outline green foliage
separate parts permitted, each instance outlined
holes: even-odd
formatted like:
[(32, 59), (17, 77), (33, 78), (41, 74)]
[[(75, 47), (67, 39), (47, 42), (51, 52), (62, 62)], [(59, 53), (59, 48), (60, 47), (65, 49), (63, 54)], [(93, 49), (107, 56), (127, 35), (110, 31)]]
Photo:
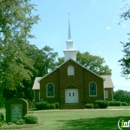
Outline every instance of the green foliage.
[(94, 108), (96, 109), (100, 108), (98, 104), (94, 104)]
[(36, 115), (30, 114), (28, 114), (24, 116), (24, 120), (26, 124), (37, 124), (38, 122), (38, 117)]
[[(33, 75), (34, 70), (35, 72), (34, 63), (34, 62), (29, 55), (29, 51), (32, 47), (29, 43), (29, 39), (34, 37), (31, 33), (31, 28), (32, 28), (34, 24), (36, 24), (39, 19), (38, 15), (33, 15), (31, 11), (35, 11), (34, 5), (28, 0), (15, 0), (11, 1), (7, 0), (2, 0), (0, 3), (1, 8), (0, 9), (0, 19), (1, 17), (0, 26), (0, 82), (0, 92), (3, 92), (6, 99), (7, 99), (15, 96), (24, 98), (23, 97), (27, 96), (27, 98), (32, 99), (31, 89), (29, 90), (31, 91), (27, 91), (29, 87), (31, 88), (32, 86), (31, 82)], [(11, 97), (8, 96), (9, 91), (11, 91)], [(2, 91), (6, 88), (7, 91), (4, 92)], [(23, 88), (27, 88), (24, 91)]]
[(35, 105), (37, 110), (48, 109), (50, 109), (50, 104), (44, 101), (39, 101), (41, 102), (37, 102), (36, 105)]
[(39, 101), (41, 102), (37, 102), (35, 105), (37, 110), (51, 109), (55, 109), (60, 107), (59, 104), (59, 102), (51, 103), (46, 102), (48, 101)]
[[(123, 76), (127, 79), (129, 79), (130, 77), (130, 42), (129, 41), (127, 42), (121, 42), (121, 43), (123, 46), (123, 51), (124, 55), (123, 53), (123, 59), (122, 57), (119, 61), (121, 68), (122, 66), (121, 70), (122, 76)], [(123, 20), (129, 20), (130, 18), (130, 4), (128, 3), (127, 2), (124, 8), (123, 7), (124, 11), (125, 12), (121, 13), (120, 18)], [(128, 31), (127, 35), (128, 33), (128, 38), (130, 34)], [(130, 40), (129, 37), (128, 40)]]
[(26, 122), (22, 119), (19, 120), (15, 123), (18, 125), (22, 125)]
[(121, 101), (114, 101), (116, 107), (117, 106), (121, 106), (122, 105)]
[(14, 124), (14, 122), (8, 122), (8, 125), (10, 125)]
[(126, 103), (130, 104), (130, 92), (122, 90), (118, 90), (114, 92), (114, 97), (115, 101), (128, 102)]
[(60, 108), (60, 106), (59, 102), (55, 102), (55, 106), (56, 108)]
[(41, 101), (39, 103), (38, 101), (35, 105), (36, 109), (38, 110), (42, 110), (44, 106), (45, 103)]
[(0, 25), (0, 66), (0, 80), (2, 81), (0, 86), (8, 88), (9, 90), (13, 90), (17, 88), (18, 87), (23, 87), (22, 81), (26, 79), (26, 80), (30, 80), (33, 73), (29, 70), (33, 70), (33, 62), (28, 56), (29, 41), (28, 40), (29, 38), (33, 38), (33, 35), (30, 34), (32, 26), (40, 19), (37, 15), (33, 15), (31, 14), (35, 9), (34, 10), (34, 5), (29, 2), (29, 0), (21, 0), (19, 1), (15, 0), (11, 1), (3, 0), (0, 3), (1, 8), (0, 9), (0, 16), (1, 20)]
[(108, 102), (109, 106), (115, 106), (115, 102), (114, 101), (110, 101)]
[(90, 103), (86, 103), (88, 104), (85, 104), (85, 108), (94, 108), (94, 104)]
[(128, 106), (128, 103), (124, 102), (122, 102), (122, 106)]
[(35, 62), (34, 66), (36, 70), (37, 68), (37, 76), (43, 76), (47, 74), (49, 74), (47, 73), (51, 70), (54, 70), (56, 65), (55, 66), (55, 61), (58, 54), (57, 52), (53, 52), (53, 49), (48, 46), (46, 46), (40, 50), (38, 50), (34, 58), (35, 58)]
[(123, 51), (124, 53), (123, 58), (119, 60), (119, 62), (122, 68), (122, 76), (123, 76), (128, 79), (130, 78), (129, 73), (130, 75), (130, 51), (129, 46), (130, 48), (130, 42), (125, 43), (121, 42), (123, 45)]
[(0, 113), (0, 122), (4, 121), (4, 117), (3, 113)]
[[(107, 108), (108, 106), (108, 101), (102, 100), (96, 100), (94, 104), (94, 109), (96, 104), (97, 105), (100, 107), (98, 108)], [(97, 107), (97, 106), (96, 105), (96, 107)]]
[(55, 103), (51, 103), (50, 105), (50, 109), (55, 109), (56, 107)]
[(102, 57), (92, 55), (87, 52), (82, 53), (78, 52), (77, 55), (77, 62), (81, 64), (88, 69), (94, 72), (95, 73), (99, 74), (100, 75), (111, 75), (111, 69), (108, 69), (110, 68), (106, 65), (104, 65), (105, 61), (104, 58), (100, 58)]

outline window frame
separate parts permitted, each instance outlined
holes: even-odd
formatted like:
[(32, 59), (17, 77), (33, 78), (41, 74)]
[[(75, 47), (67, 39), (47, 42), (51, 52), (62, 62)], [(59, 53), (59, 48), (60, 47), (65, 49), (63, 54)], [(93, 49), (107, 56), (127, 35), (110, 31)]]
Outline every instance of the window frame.
[[(54, 84), (52, 83), (48, 83), (46, 86), (46, 97), (53, 98), (55, 94), (55, 90), (54, 92), (55, 88), (54, 90)], [(51, 85), (53, 86), (53, 96), (49, 96), (48, 91), (48, 86)]]
[[(89, 95), (91, 97), (97, 97), (97, 84), (95, 82), (91, 82), (89, 85)], [(95, 95), (91, 95), (91, 91), (90, 93), (91, 89), (90, 87), (92, 86), (90, 86), (91, 84), (95, 84), (96, 92), (95, 91), (96, 94)]]

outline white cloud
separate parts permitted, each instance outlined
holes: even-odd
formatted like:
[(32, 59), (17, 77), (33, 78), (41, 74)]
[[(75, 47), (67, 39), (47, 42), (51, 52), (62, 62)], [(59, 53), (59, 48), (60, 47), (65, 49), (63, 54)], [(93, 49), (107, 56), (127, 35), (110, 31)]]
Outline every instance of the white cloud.
[(107, 27), (107, 30), (110, 30), (111, 28), (112, 27)]
[(128, 25), (124, 24), (123, 23), (122, 28), (124, 28)]

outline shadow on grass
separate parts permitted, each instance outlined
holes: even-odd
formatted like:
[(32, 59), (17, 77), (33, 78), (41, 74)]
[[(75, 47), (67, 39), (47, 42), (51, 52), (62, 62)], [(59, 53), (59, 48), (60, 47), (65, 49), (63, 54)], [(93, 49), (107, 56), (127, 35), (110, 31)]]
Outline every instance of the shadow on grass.
[[(118, 120), (121, 118), (123, 118), (126, 123), (129, 119), (130, 121), (130, 117), (124, 117), (118, 116), (120, 117), (110, 117), (104, 118), (106, 117), (96, 118), (89, 118), (70, 120), (59, 120), (59, 122), (61, 122), (65, 125), (61, 128), (59, 129), (61, 130), (119, 130), (117, 124), (118, 124)], [(126, 130), (130, 129), (130, 128), (126, 128), (125, 130)]]

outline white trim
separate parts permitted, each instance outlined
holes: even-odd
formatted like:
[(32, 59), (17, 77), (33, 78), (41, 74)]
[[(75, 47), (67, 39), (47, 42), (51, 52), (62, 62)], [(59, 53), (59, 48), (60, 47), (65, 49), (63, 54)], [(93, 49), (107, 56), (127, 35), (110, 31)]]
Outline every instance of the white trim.
[[(46, 97), (51, 98), (53, 98), (55, 95), (55, 91), (54, 84), (52, 83), (48, 83), (46, 86)], [(53, 96), (48, 96), (48, 85), (51, 84), (53, 85)]]
[[(97, 97), (97, 84), (94, 82), (90, 82), (89, 85), (89, 96), (92, 97)], [(94, 83), (96, 87), (96, 95), (90, 95), (90, 84), (93, 83)]]

